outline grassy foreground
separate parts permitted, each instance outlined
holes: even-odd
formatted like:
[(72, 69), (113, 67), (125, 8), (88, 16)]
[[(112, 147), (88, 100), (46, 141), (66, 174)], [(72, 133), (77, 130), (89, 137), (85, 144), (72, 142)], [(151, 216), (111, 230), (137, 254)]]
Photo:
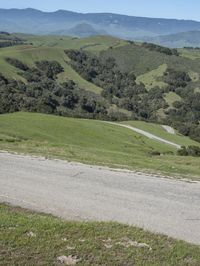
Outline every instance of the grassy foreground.
[(60, 265), (58, 258), (62, 255), (72, 259), (71, 264), (65, 265), (75, 265), (75, 260), (77, 265), (127, 265), (150, 265), (182, 265), (195, 266), (199, 265), (200, 259), (200, 247), (188, 244), (182, 241), (177, 241), (161, 235), (153, 234), (137, 228), (115, 223), (83, 222), (69, 222), (58, 219), (48, 215), (34, 213), (29, 211), (0, 204), (0, 265)]
[[(181, 177), (200, 178), (200, 159), (192, 157), (182, 157), (176, 155), (176, 148), (147, 138), (128, 129), (115, 125), (100, 121), (67, 118), (50, 115), (27, 113), (14, 113), (8, 114), (0, 115), (0, 150), (15, 151), (17, 152), (45, 156), (49, 158), (57, 158), (86, 163), (90, 164), (103, 165), (114, 167), (138, 170), (143, 170), (173, 175), (181, 175)], [(158, 156), (152, 155), (156, 152), (160, 152), (163, 156)]]

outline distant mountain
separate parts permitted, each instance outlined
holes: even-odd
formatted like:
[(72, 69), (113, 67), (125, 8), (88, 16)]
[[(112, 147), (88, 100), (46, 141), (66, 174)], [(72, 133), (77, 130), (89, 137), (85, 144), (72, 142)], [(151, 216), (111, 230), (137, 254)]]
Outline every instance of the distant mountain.
[(138, 17), (106, 13), (97, 13), (85, 14), (61, 10), (54, 12), (44, 12), (29, 8), (27, 9), (0, 9), (0, 30), (10, 32), (18, 32), (36, 34), (52, 34), (50, 33), (58, 34), (65, 33), (79, 36), (83, 35), (84, 36), (89, 33), (94, 34), (104, 31), (108, 34), (118, 37), (128, 39), (138, 39), (142, 40), (162, 35), (169, 35), (183, 32), (200, 31), (200, 22), (188, 20), (165, 19), (159, 18), (150, 18)]
[(52, 33), (55, 35), (67, 35), (84, 38), (85, 37), (93, 36), (98, 35), (107, 35), (107, 32), (104, 30), (97, 30), (92, 26), (90, 24), (84, 23), (80, 23), (82, 24), (77, 24), (77, 25), (67, 30), (63, 30), (57, 31)]
[(169, 35), (154, 37), (156, 38), (147, 38), (146, 41), (152, 42), (157, 44), (174, 48), (191, 47), (200, 47), (200, 31), (189, 31), (187, 32), (183, 32)]

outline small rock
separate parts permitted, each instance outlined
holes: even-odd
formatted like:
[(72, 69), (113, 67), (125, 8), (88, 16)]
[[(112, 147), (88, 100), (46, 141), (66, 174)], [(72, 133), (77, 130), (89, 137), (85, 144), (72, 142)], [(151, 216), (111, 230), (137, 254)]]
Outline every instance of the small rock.
[(61, 263), (61, 264), (70, 265), (70, 266), (75, 265), (81, 260), (76, 257), (78, 256), (71, 256), (73, 255), (68, 256), (62, 255), (63, 256), (59, 256), (57, 259), (57, 261)]
[(113, 245), (109, 244), (104, 244), (104, 247), (108, 248), (106, 249), (110, 249), (114, 246)]
[(27, 233), (27, 236), (30, 237), (36, 237), (36, 234), (31, 231)]
[(83, 243), (87, 240), (83, 239), (79, 239), (80, 240), (78, 241)]
[(105, 243), (111, 243), (113, 241), (111, 240), (113, 239), (109, 238), (105, 240), (101, 240)]
[(103, 240), (104, 244), (104, 248), (105, 246), (108, 250), (109, 249), (113, 247), (112, 243), (112, 239), (110, 238), (106, 239), (108, 240)]
[(74, 247), (67, 246), (67, 250), (74, 250), (76, 248)]
[(67, 238), (62, 238), (62, 241), (66, 242), (67, 240)]
[(148, 248), (149, 250), (153, 250), (152, 249), (148, 244), (144, 243), (138, 243), (137, 241), (133, 241), (129, 239), (125, 238), (122, 242), (119, 242), (117, 243), (123, 246), (128, 248), (129, 247), (134, 246), (132, 247), (144, 248)]

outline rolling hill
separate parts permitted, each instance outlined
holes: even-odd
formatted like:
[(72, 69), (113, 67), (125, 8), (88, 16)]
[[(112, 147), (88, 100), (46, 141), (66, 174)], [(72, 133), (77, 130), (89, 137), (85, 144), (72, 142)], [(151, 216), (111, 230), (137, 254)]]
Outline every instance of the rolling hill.
[[(111, 120), (125, 120), (136, 119), (172, 125), (182, 133), (198, 141), (200, 137), (199, 130), (199, 112), (200, 64), (199, 60), (200, 52), (195, 49), (182, 49), (178, 50), (165, 48), (160, 46), (144, 43), (136, 43), (107, 36), (94, 36), (82, 39), (63, 36), (40, 36), (20, 34), (10, 35), (23, 41), (21, 44), (0, 49), (1, 83), (1, 113), (12, 111), (27, 111), (49, 113), (64, 115)], [(1, 35), (3, 40), (5, 33)], [(20, 100), (23, 94), (23, 101)], [(59, 68), (58, 72), (55, 66)]]
[[(29, 113), (16, 113), (0, 115), (0, 149), (45, 156), (53, 158), (59, 158), (91, 164), (103, 165), (122, 168), (134, 169), (153, 172), (159, 172), (165, 174), (177, 175), (182, 177), (190, 175), (190, 177), (200, 176), (199, 162), (199, 158), (185, 157), (176, 156), (176, 148), (148, 138), (123, 127), (117, 125), (113, 125), (106, 122), (71, 118), (66, 118), (49, 115)], [(158, 135), (160, 134), (166, 138), (181, 144), (198, 145), (198, 144), (180, 135), (172, 135), (166, 132), (160, 127), (154, 124), (126, 122), (135, 126), (153, 133), (156, 129)]]

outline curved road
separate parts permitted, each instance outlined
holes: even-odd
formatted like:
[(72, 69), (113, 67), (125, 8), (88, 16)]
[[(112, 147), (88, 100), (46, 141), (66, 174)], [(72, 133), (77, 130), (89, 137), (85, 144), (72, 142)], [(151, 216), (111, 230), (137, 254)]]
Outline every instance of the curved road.
[(56, 215), (67, 219), (112, 221), (116, 221), (138, 226), (156, 232), (163, 233), (167, 235), (193, 243), (200, 244), (200, 183), (188, 183), (175, 180), (156, 177), (144, 174), (120, 170), (113, 170), (106, 168), (86, 165), (57, 160), (47, 160), (43, 158), (39, 158), (27, 156), (16, 155), (0, 152), (0, 201), (9, 203), (23, 207)]
[(165, 144), (173, 146), (177, 148), (177, 149), (181, 149), (181, 145), (179, 145), (175, 143), (162, 138), (152, 134), (148, 132), (134, 127), (129, 125), (121, 124), (113, 122), (105, 122), (111, 124), (118, 126), (124, 127), (136, 132), (147, 137), (151, 139), (156, 140)]

